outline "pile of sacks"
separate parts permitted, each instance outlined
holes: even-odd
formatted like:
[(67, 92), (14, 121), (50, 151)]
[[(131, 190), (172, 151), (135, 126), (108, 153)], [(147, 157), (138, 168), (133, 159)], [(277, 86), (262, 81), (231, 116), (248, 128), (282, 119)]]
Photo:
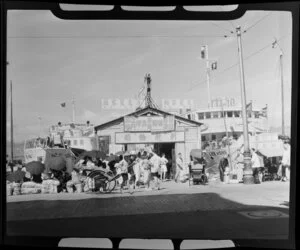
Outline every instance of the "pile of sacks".
[(27, 182), (21, 183), (11, 182), (7, 181), (7, 194), (8, 196), (26, 194), (34, 194), (41, 193), (42, 188), (42, 184), (40, 184), (33, 182)]

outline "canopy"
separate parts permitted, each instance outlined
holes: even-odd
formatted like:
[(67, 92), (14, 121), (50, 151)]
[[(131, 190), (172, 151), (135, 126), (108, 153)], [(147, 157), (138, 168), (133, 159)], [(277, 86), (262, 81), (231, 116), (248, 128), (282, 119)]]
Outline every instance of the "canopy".
[(126, 153), (123, 151), (119, 151), (114, 154), (116, 155), (124, 155)]
[(51, 169), (58, 170), (62, 170), (67, 167), (66, 164), (67, 166), (66, 159), (64, 157), (60, 156), (61, 157), (54, 157), (51, 159), (47, 160), (47, 157), (45, 163), (45, 165), (48, 172)]
[(17, 171), (10, 173), (7, 175), (7, 180), (11, 182), (21, 182), (25, 176), (25, 172), (20, 170), (17, 170)]
[(115, 155), (111, 155), (106, 158), (107, 160), (107, 161), (111, 162), (112, 161), (118, 161), (119, 160), (119, 156)]
[(86, 151), (87, 150), (75, 148), (70, 148), (72, 152), (73, 152), (76, 157), (80, 156), (80, 155)]
[(28, 171), (30, 174), (34, 175), (38, 175), (42, 173), (45, 169), (45, 165), (42, 163), (38, 161), (31, 161), (33, 162), (29, 162), (25, 167), (27, 172)]
[(198, 159), (202, 158), (202, 150), (200, 149), (192, 149), (190, 153), (190, 155), (194, 158), (200, 158)]
[(283, 153), (283, 149), (279, 148), (263, 148), (259, 149), (259, 152), (263, 155), (269, 158), (272, 157), (282, 157)]

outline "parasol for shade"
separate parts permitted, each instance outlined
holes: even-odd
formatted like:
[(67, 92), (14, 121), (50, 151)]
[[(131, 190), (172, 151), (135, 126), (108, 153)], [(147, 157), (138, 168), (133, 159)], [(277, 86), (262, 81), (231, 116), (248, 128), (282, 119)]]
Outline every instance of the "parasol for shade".
[(123, 151), (119, 151), (114, 154), (116, 155), (124, 155), (125, 152)]
[(194, 158), (198, 158), (198, 159), (202, 158), (202, 150), (200, 149), (192, 149), (190, 153), (190, 155)]
[(118, 161), (119, 160), (119, 156), (115, 155), (110, 155), (107, 159), (108, 162), (114, 161)]
[(30, 174), (37, 175), (38, 175), (42, 173), (45, 169), (45, 165), (39, 161), (31, 161), (33, 162), (29, 162), (25, 167), (27, 172), (28, 171)]
[(65, 168), (66, 168), (66, 160), (62, 157), (53, 157), (55, 158), (51, 158), (51, 160), (47, 160), (47, 157), (46, 159), (45, 166), (48, 172), (51, 169), (57, 170), (61, 170)]
[(81, 158), (81, 159), (85, 157), (86, 156), (93, 158), (97, 158), (104, 159), (106, 158), (106, 154), (104, 152), (97, 150), (90, 150), (92, 151), (88, 151), (81, 153), (83, 154), (80, 154), (79, 158)]
[(25, 176), (25, 172), (20, 170), (17, 170), (17, 171), (10, 173), (7, 175), (7, 180), (11, 182), (22, 182)]

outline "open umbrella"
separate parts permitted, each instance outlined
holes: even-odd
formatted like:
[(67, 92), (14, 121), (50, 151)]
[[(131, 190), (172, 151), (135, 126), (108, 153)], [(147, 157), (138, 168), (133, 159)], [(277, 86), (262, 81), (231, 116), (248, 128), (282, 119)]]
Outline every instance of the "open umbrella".
[(124, 155), (125, 152), (123, 151), (119, 151), (114, 154), (116, 155)]
[(72, 152), (73, 152), (76, 157), (78, 157), (83, 153), (87, 151), (83, 149), (74, 148), (70, 148)]
[(16, 171), (8, 174), (7, 176), (7, 180), (11, 182), (21, 182), (23, 180), (25, 176), (25, 172), (20, 170), (20, 169)]
[(93, 158), (99, 158), (104, 159), (106, 158), (106, 154), (104, 152), (97, 150), (90, 150), (92, 151), (88, 151), (81, 153), (83, 154), (80, 154), (79, 158), (81, 158), (81, 159), (85, 157), (86, 156)]
[(66, 160), (62, 157), (53, 157), (55, 158), (50, 158), (52, 159), (47, 161), (47, 160), (46, 158), (45, 164), (46, 170), (49, 171), (51, 169), (57, 170), (61, 170), (65, 168), (66, 168)]
[(33, 162), (29, 162), (25, 167), (27, 172), (28, 171), (30, 174), (34, 175), (38, 175), (42, 173), (45, 169), (45, 165), (42, 163), (38, 161), (31, 161)]
[(107, 161), (109, 162), (114, 161), (118, 161), (119, 160), (119, 156), (115, 155), (110, 155), (109, 157), (108, 155)]
[(193, 158), (197, 159), (195, 160), (199, 160), (203, 157), (202, 153), (202, 150), (200, 149), (192, 149), (190, 153), (190, 154), (192, 157)]

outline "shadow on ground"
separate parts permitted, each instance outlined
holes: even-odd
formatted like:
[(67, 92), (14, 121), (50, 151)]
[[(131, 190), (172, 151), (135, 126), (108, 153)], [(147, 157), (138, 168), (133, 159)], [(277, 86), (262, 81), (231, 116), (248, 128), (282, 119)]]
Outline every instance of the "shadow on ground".
[(215, 193), (200, 193), (196, 194), (179, 194), (136, 196), (101, 199), (94, 198), (81, 200), (71, 200), (49, 201), (12, 202), (7, 204), (7, 234), (13, 236), (25, 236), (80, 237), (99, 237), (154, 238), (217, 239), (284, 239), (288, 237), (288, 218), (273, 217), (257, 219), (252, 219), (238, 213), (248, 211), (260, 211), (275, 210), (289, 215), (289, 209), (277, 207), (250, 205), (239, 203), (226, 199)]

